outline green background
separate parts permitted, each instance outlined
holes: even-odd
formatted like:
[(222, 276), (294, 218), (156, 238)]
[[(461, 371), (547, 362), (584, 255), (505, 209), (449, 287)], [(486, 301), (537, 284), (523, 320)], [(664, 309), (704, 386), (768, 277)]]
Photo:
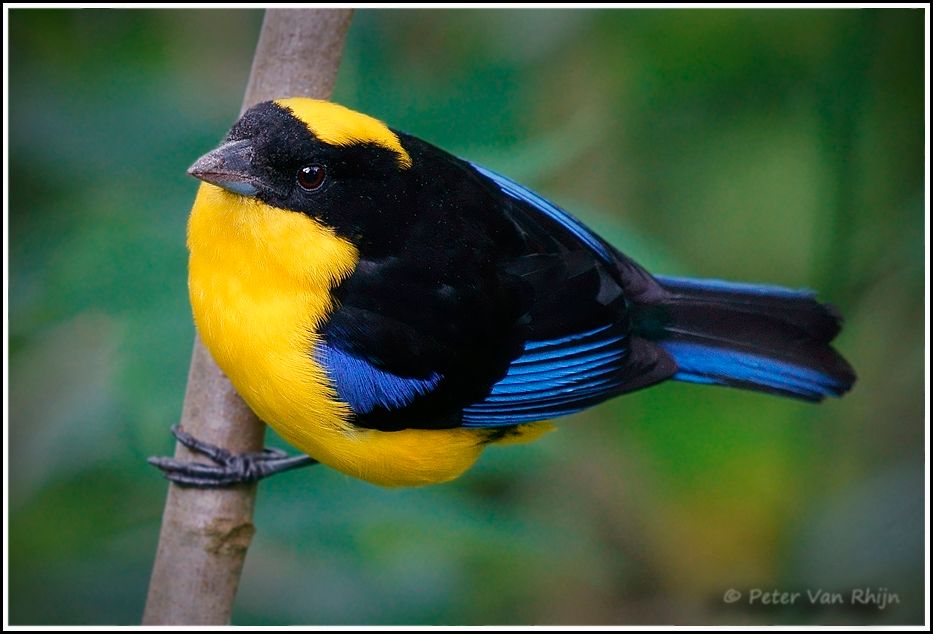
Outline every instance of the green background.
[[(279, 476), (261, 484), (256, 514), (257, 534), (248, 556), (233, 621), (240, 624), (785, 623), (918, 623), (923, 620), (924, 92), (923, 11), (357, 11), (334, 99), (524, 182), (582, 218), (654, 272), (813, 287), (848, 319), (838, 343), (861, 377), (850, 396), (817, 406), (737, 391), (671, 383), (623, 397), (562, 421), (560, 430), (531, 445), (489, 449), (469, 474), (451, 485), (386, 491), (322, 467)], [(193, 333), (186, 293), (185, 221), (197, 184), (184, 169), (219, 140), (237, 116), (261, 19), (259, 11), (12, 11), (10, 15), (10, 620), (16, 624), (137, 623), (141, 615), (166, 486), (144, 458), (172, 451), (167, 428), (179, 418)], [(896, 593), (900, 602), (882, 611), (872, 606), (748, 606), (750, 589), (851, 591), (863, 587)], [(730, 587), (744, 594), (735, 605), (722, 600)]]

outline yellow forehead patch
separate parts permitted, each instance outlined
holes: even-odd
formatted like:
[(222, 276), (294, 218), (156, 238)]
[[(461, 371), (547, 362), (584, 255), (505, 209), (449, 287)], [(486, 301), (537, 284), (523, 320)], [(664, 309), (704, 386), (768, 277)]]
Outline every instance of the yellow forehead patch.
[(357, 142), (370, 143), (383, 147), (396, 153), (399, 166), (404, 169), (410, 168), (412, 164), (410, 156), (402, 146), (397, 136), (382, 122), (369, 116), (328, 101), (297, 97), (275, 100), (275, 104), (289, 109), (319, 140), (332, 145), (347, 145)]

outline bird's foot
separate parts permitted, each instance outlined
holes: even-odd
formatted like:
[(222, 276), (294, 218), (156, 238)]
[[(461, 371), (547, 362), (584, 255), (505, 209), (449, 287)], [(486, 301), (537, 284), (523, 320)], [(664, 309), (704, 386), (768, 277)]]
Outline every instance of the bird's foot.
[(183, 431), (177, 424), (170, 429), (175, 438), (186, 447), (209, 458), (214, 464), (182, 461), (167, 457), (149, 457), (148, 462), (162, 471), (165, 477), (176, 484), (183, 486), (203, 488), (219, 488), (254, 482), (271, 475), (296, 468), (316, 464), (316, 460), (307, 456), (290, 456), (281, 450), (273, 448), (266, 448), (259, 452), (236, 454), (225, 449), (202, 441)]

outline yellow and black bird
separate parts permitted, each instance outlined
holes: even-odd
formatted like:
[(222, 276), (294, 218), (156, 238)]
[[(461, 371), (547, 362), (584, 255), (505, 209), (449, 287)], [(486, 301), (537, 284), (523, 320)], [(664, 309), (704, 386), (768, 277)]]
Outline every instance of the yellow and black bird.
[(552, 428), (546, 421), (669, 379), (737, 387), (813, 401), (846, 393), (856, 378), (849, 364), (828, 344), (840, 330), (840, 316), (811, 293), (771, 286), (653, 276), (566, 212), (518, 184), (365, 115), (326, 101), (294, 98), (262, 103), (245, 112), (219, 147), (199, 159), (188, 172), (202, 181), (188, 224), (189, 286), (196, 326), (213, 357), (257, 415), (307, 456), (289, 457), (277, 451), (235, 456), (175, 429), (181, 442), (215, 459), (213, 466), (152, 458), (174, 482), (194, 486), (227, 486), (316, 461), (382, 486), (421, 485), (449, 481), (467, 471), (487, 445), (530, 441)]

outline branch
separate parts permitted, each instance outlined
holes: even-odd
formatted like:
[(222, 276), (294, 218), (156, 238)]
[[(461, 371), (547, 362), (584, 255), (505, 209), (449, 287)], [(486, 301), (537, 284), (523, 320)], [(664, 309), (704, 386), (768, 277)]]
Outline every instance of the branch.
[[(143, 625), (184, 624), (228, 624), (247, 549), (255, 531), (252, 521), (256, 485), (219, 489), (182, 488), (170, 483), (143, 621)], [(260, 101), (291, 96), (329, 97), (333, 87), (352, 10), (267, 10), (265, 15), (244, 100), (242, 111)], [(181, 419), (181, 427), (198, 438), (238, 453), (262, 450), (265, 427), (240, 398), (196, 336)], [(204, 459), (177, 443), (174, 457), (187, 461)]]

